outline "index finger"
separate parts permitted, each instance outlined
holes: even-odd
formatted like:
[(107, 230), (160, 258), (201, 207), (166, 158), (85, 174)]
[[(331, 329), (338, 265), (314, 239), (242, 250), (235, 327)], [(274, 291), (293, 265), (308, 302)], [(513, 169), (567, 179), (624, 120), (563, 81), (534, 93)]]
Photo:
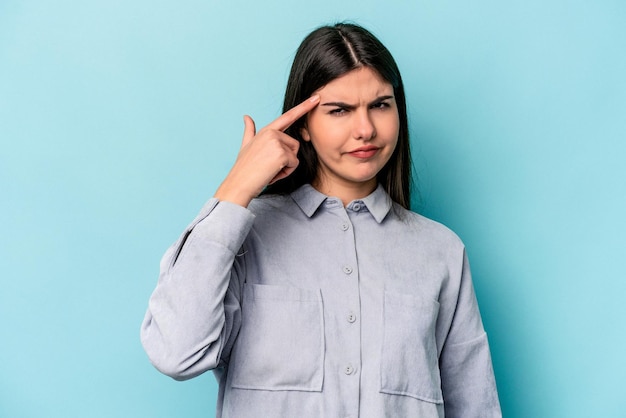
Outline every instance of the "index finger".
[(292, 108), (267, 125), (268, 128), (283, 131), (285, 130), (300, 118), (316, 107), (320, 99), (320, 95), (315, 95)]

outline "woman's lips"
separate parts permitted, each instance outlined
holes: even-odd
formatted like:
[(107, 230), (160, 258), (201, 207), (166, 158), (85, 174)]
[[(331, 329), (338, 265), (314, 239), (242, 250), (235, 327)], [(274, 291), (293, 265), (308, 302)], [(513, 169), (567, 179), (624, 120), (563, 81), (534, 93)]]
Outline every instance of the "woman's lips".
[(373, 157), (379, 150), (379, 148), (375, 147), (362, 147), (348, 152), (348, 154), (356, 158), (365, 159)]

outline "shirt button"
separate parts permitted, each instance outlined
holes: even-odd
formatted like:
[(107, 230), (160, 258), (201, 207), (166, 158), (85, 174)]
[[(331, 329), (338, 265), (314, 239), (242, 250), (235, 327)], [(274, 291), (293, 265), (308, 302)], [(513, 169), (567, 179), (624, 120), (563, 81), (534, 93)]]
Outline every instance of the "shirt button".
[(357, 212), (361, 209), (361, 205), (357, 203), (356, 202), (353, 206), (353, 210), (356, 212)]
[(354, 373), (354, 367), (353, 369), (352, 365), (347, 365), (344, 369), (344, 373), (347, 375), (352, 375), (350, 374)]
[(344, 266), (343, 268), (343, 272), (346, 274), (351, 274), (353, 270), (350, 266)]
[(341, 228), (343, 231), (347, 231), (349, 229), (349, 225), (345, 223), (341, 225)]
[(350, 313), (347, 317), (348, 322), (353, 323), (355, 322), (357, 318), (355, 313)]

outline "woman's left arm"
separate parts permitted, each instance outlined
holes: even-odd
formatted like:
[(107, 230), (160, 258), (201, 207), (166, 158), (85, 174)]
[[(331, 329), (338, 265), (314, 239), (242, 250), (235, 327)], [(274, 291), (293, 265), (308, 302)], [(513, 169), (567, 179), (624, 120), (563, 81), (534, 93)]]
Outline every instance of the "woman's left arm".
[(502, 416), (499, 402), (489, 346), (486, 334), (484, 330), (472, 281), (467, 256), (463, 251), (463, 259), (458, 284), (458, 292), (454, 301), (452, 321), (441, 352), (439, 362), (442, 384), (445, 412), (447, 418), (498, 418)]

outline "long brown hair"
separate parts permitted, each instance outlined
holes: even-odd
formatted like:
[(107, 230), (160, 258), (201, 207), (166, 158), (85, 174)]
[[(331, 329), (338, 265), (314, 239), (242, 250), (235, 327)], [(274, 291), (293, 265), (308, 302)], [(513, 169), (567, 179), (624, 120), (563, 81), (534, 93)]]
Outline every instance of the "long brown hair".
[[(304, 39), (296, 53), (288, 81), (284, 101), (283, 112), (289, 110), (309, 97), (316, 91), (335, 79), (357, 68), (366, 67), (373, 69), (387, 82), (392, 85), (399, 115), (399, 135), (397, 145), (390, 159), (377, 175), (377, 179), (394, 201), (409, 210), (412, 176), (412, 170), (405, 94), (400, 72), (392, 56), (385, 46), (372, 34), (361, 26), (348, 23), (340, 23), (330, 26), (324, 26), (315, 30)], [(302, 118), (287, 129), (286, 133), (301, 142), (298, 154), (300, 163), (291, 175), (267, 187), (263, 194), (283, 194), (290, 193), (304, 184), (313, 182), (316, 178), (319, 164), (316, 153), (311, 143), (303, 140), (300, 132), (306, 118)]]

